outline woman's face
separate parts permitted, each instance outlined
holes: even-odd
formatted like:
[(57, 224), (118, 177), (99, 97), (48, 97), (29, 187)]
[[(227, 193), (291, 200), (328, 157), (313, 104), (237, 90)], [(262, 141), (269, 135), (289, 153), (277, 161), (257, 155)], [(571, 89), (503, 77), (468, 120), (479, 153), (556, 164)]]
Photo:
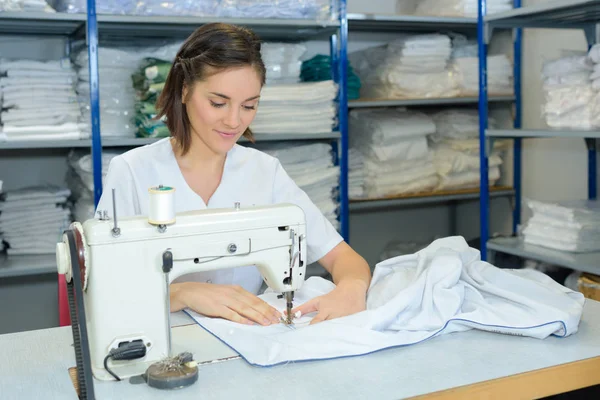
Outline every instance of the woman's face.
[(260, 77), (252, 66), (233, 69), (228, 69), (209, 76), (206, 80), (197, 82), (191, 88), (191, 94), (184, 90), (183, 99), (191, 125), (192, 144), (199, 140), (216, 154), (226, 154), (243, 134), (253, 120), (255, 116), (261, 89)]

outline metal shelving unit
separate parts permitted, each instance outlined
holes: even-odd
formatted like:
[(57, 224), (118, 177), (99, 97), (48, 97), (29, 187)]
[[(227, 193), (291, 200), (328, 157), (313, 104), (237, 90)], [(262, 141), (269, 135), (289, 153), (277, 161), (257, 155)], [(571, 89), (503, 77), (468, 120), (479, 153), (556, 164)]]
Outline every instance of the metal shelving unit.
[[(526, 244), (518, 237), (489, 239), (489, 193), (487, 188), (488, 163), (485, 143), (496, 138), (514, 138), (514, 173), (515, 205), (513, 219), (513, 235), (516, 236), (521, 215), (521, 138), (570, 138), (585, 139), (588, 149), (588, 199), (597, 198), (596, 176), (597, 172), (596, 153), (596, 139), (600, 138), (600, 132), (562, 129), (521, 129), (521, 73), (520, 69), (522, 28), (583, 29), (590, 45), (594, 44), (598, 39), (600, 20), (600, 0), (556, 0), (530, 7), (521, 7), (521, 0), (514, 0), (514, 10), (487, 16), (483, 14), (487, 0), (479, 0), (478, 39), (480, 51), (480, 75), (481, 85), (479, 106), (480, 110), (481, 176), (481, 235), (482, 259), (493, 257), (496, 251), (556, 264), (582, 271), (600, 273), (600, 253), (575, 253), (563, 252)], [(515, 33), (515, 84), (516, 106), (515, 130), (488, 130), (486, 125), (487, 117), (487, 65), (486, 61), (487, 47), (493, 29), (513, 29)]]
[[(92, 144), (91, 139), (85, 140), (73, 140), (57, 141), (53, 142), (49, 141), (35, 141), (13, 142), (0, 142), (0, 150), (23, 149), (67, 148), (89, 148)], [(257, 143), (266, 142), (286, 141), (323, 140), (338, 140), (341, 136), (339, 132), (330, 132), (332, 133), (314, 134), (254, 134)], [(102, 142), (102, 148), (117, 147), (135, 147), (154, 143), (162, 138), (105, 138)], [(242, 137), (238, 142), (248, 142), (248, 140)]]
[[(475, 190), (465, 190), (453, 192), (445, 192), (422, 194), (417, 194), (413, 196), (401, 196), (382, 199), (370, 200), (352, 200), (350, 203), (350, 212), (356, 212), (378, 210), (387, 210), (395, 208), (418, 205), (437, 204), (464, 201), (475, 200), (479, 199), (479, 192), (476, 188)], [(505, 187), (500, 187), (492, 189), (489, 197), (512, 197), (514, 194), (514, 189)]]
[(474, 31), (477, 25), (477, 18), (445, 17), (418, 16), (410, 15), (393, 15), (377, 14), (349, 13), (347, 16), (350, 31), (379, 32), (433, 31), (446, 30), (451, 30), (457, 32), (462, 32), (466, 31), (470, 32)]
[(498, 238), (494, 239), (488, 243), (488, 249), (492, 254), (490, 255), (493, 259), (493, 252), (499, 252), (557, 265), (579, 271), (600, 275), (600, 252), (575, 253), (559, 251), (526, 243), (520, 238), (512, 237), (510, 238)]
[[(85, 37), (89, 56), (92, 138), (87, 140), (56, 141), (0, 142), (0, 151), (7, 152), (12, 150), (90, 148), (94, 167), (95, 199), (96, 205), (102, 193), (102, 149), (112, 147), (133, 147), (151, 143), (160, 139), (148, 138), (107, 138), (101, 136), (98, 78), (98, 50), (99, 40), (105, 38), (135, 39), (144, 38), (184, 38), (204, 23), (215, 22), (215, 18), (144, 16), (96, 15), (95, 0), (87, 0), (87, 14), (11, 12), (0, 13), (0, 34), (53, 35), (73, 39)], [(339, 108), (338, 125), (335, 131), (328, 133), (265, 134), (255, 133), (256, 143), (280, 141), (325, 141), (332, 142), (340, 169), (340, 211), (341, 233), (347, 240), (348, 235), (347, 160), (347, 102), (346, 95), (347, 41), (346, 0), (341, 0), (337, 19), (329, 21), (282, 19), (235, 19), (219, 18), (219, 21), (251, 27), (264, 40), (301, 41), (328, 38), (332, 54), (332, 74), (340, 89), (336, 100)], [(36, 256), (8, 257), (0, 260), (0, 277), (16, 277), (56, 272), (55, 256)]]
[[(475, 105), (478, 101), (478, 97), (450, 97), (446, 98), (434, 98), (412, 99), (374, 99), (352, 100), (348, 102), (348, 107), (352, 109), (357, 108), (392, 107), (417, 106), (433, 106), (456, 105)], [(491, 102), (514, 102), (514, 96), (491, 96), (489, 100)]]
[[(347, 16), (350, 33), (355, 32), (379, 32), (392, 33), (448, 31), (460, 32), (473, 35), (477, 33), (478, 18), (445, 17), (349, 13)], [(413, 196), (402, 196), (392, 199), (352, 200), (349, 207), (350, 212), (366, 211), (376, 211), (390, 207), (397, 208), (405, 206), (438, 204), (448, 202), (468, 201), (479, 197), (479, 189), (466, 193), (462, 191), (443, 195), (439, 193), (431, 193)], [(464, 96), (458, 97), (407, 99), (356, 99), (348, 102), (348, 109), (391, 107), (424, 107), (462, 105), (477, 105), (479, 100), (479, 96)], [(515, 95), (491, 95), (488, 101), (498, 103), (510, 103), (516, 100)], [(513, 197), (514, 191), (510, 188), (491, 188), (494, 197)]]
[(4, 256), (0, 256), (0, 279), (39, 275), (57, 273), (56, 260), (56, 256), (53, 254), (44, 254), (40, 255), (34, 255), (12, 256), (8, 257)]

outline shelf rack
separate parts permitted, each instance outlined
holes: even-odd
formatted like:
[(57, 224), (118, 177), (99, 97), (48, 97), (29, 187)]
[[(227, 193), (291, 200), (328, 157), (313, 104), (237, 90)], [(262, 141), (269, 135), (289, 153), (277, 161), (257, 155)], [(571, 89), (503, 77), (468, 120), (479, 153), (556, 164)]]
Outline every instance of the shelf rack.
[[(184, 38), (201, 25), (216, 21), (212, 18), (160, 16), (97, 15), (95, 0), (87, 0), (87, 14), (28, 12), (0, 12), (0, 34), (37, 35), (50, 35), (78, 39), (85, 38), (89, 56), (92, 135), (90, 140), (7, 142), (0, 142), (0, 151), (39, 149), (91, 148), (94, 170), (94, 196), (96, 205), (102, 193), (102, 148), (134, 147), (156, 142), (155, 138), (121, 138), (102, 137), (100, 130), (98, 51), (99, 41), (104, 39), (175, 38)], [(340, 0), (336, 19), (326, 21), (285, 19), (218, 18), (222, 21), (251, 28), (264, 40), (302, 41), (328, 38), (332, 56), (332, 75), (339, 88), (337, 103), (339, 111), (337, 128), (332, 133), (314, 134), (308, 132), (304, 134), (265, 134), (255, 133), (256, 143), (279, 141), (327, 141), (333, 145), (336, 161), (340, 167), (340, 230), (343, 237), (348, 241), (347, 150), (347, 71), (347, 38), (346, 0)], [(56, 271), (54, 255), (7, 257), (0, 259), (0, 277), (33, 275)]]
[[(386, 33), (451, 31), (473, 35), (477, 33), (478, 18), (445, 17), (405, 15), (347, 13), (349, 33), (358, 32), (382, 32)], [(349, 210), (351, 213), (373, 211), (391, 208), (398, 208), (407, 206), (436, 204), (452, 202), (467, 201), (479, 198), (479, 189), (476, 190), (422, 193), (412, 195), (378, 199), (350, 200)], [(348, 109), (394, 107), (427, 107), (461, 105), (477, 105), (479, 101), (479, 96), (463, 96), (457, 97), (402, 99), (369, 99), (361, 98), (348, 101)], [(513, 188), (499, 187), (490, 189), (493, 197), (511, 197), (515, 195)], [(496, 103), (513, 103), (517, 98), (513, 95), (491, 95), (488, 101)]]
[[(480, 94), (479, 109), (480, 113), (481, 173), (481, 194), (480, 206), (482, 259), (493, 258), (495, 252), (501, 252), (567, 267), (586, 272), (600, 273), (600, 253), (584, 253), (578, 254), (553, 250), (527, 244), (519, 237), (489, 239), (489, 192), (487, 188), (488, 171), (487, 152), (489, 142), (496, 138), (514, 138), (514, 170), (515, 205), (513, 217), (513, 235), (516, 235), (521, 215), (521, 138), (584, 138), (588, 148), (588, 199), (597, 198), (596, 176), (597, 172), (596, 153), (596, 139), (600, 137), (600, 131), (588, 131), (561, 129), (521, 129), (521, 44), (523, 28), (583, 29), (590, 46), (598, 41), (600, 18), (600, 0), (555, 0), (534, 6), (521, 8), (521, 0), (514, 0), (514, 9), (509, 11), (486, 16), (483, 12), (487, 0), (479, 0), (478, 31), (480, 74)], [(487, 45), (494, 29), (514, 29), (516, 117), (514, 130), (487, 130), (487, 65), (486, 61)]]

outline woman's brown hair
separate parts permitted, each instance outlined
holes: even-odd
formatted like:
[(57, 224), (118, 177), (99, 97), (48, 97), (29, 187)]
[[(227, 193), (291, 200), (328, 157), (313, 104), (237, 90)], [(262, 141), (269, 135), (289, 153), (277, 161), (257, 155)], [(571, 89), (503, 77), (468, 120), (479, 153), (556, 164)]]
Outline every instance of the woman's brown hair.
[[(250, 66), (255, 68), (261, 80), (261, 85), (265, 85), (266, 71), (261, 55), (261, 43), (259, 37), (249, 29), (224, 23), (213, 23), (204, 25), (191, 34), (182, 45), (169, 72), (163, 89), (157, 101), (158, 118), (165, 118), (165, 122), (170, 132), (180, 147), (183, 154), (187, 153), (191, 145), (190, 124), (186, 109), (182, 101), (183, 87), (191, 88), (195, 82), (204, 80), (210, 75), (229, 68), (235, 68)], [(242, 135), (251, 141), (255, 141), (252, 133), (249, 127)]]

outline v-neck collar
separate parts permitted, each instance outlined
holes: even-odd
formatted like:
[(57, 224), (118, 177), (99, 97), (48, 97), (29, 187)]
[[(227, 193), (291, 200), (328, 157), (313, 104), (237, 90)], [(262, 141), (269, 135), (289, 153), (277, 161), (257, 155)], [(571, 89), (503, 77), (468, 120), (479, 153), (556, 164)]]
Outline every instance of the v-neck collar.
[(225, 159), (222, 176), (219, 184), (207, 203), (206, 204), (202, 197), (189, 186), (180, 168), (175, 155), (171, 141), (168, 139), (169, 153), (173, 164), (177, 172), (180, 183), (178, 186), (190, 194), (190, 196), (198, 200), (201, 207), (203, 209), (209, 208), (211, 204), (214, 204), (216, 197), (222, 192), (224, 184), (228, 178), (227, 170), (232, 160), (232, 155), (239, 144), (234, 145), (231, 150), (227, 152)]

